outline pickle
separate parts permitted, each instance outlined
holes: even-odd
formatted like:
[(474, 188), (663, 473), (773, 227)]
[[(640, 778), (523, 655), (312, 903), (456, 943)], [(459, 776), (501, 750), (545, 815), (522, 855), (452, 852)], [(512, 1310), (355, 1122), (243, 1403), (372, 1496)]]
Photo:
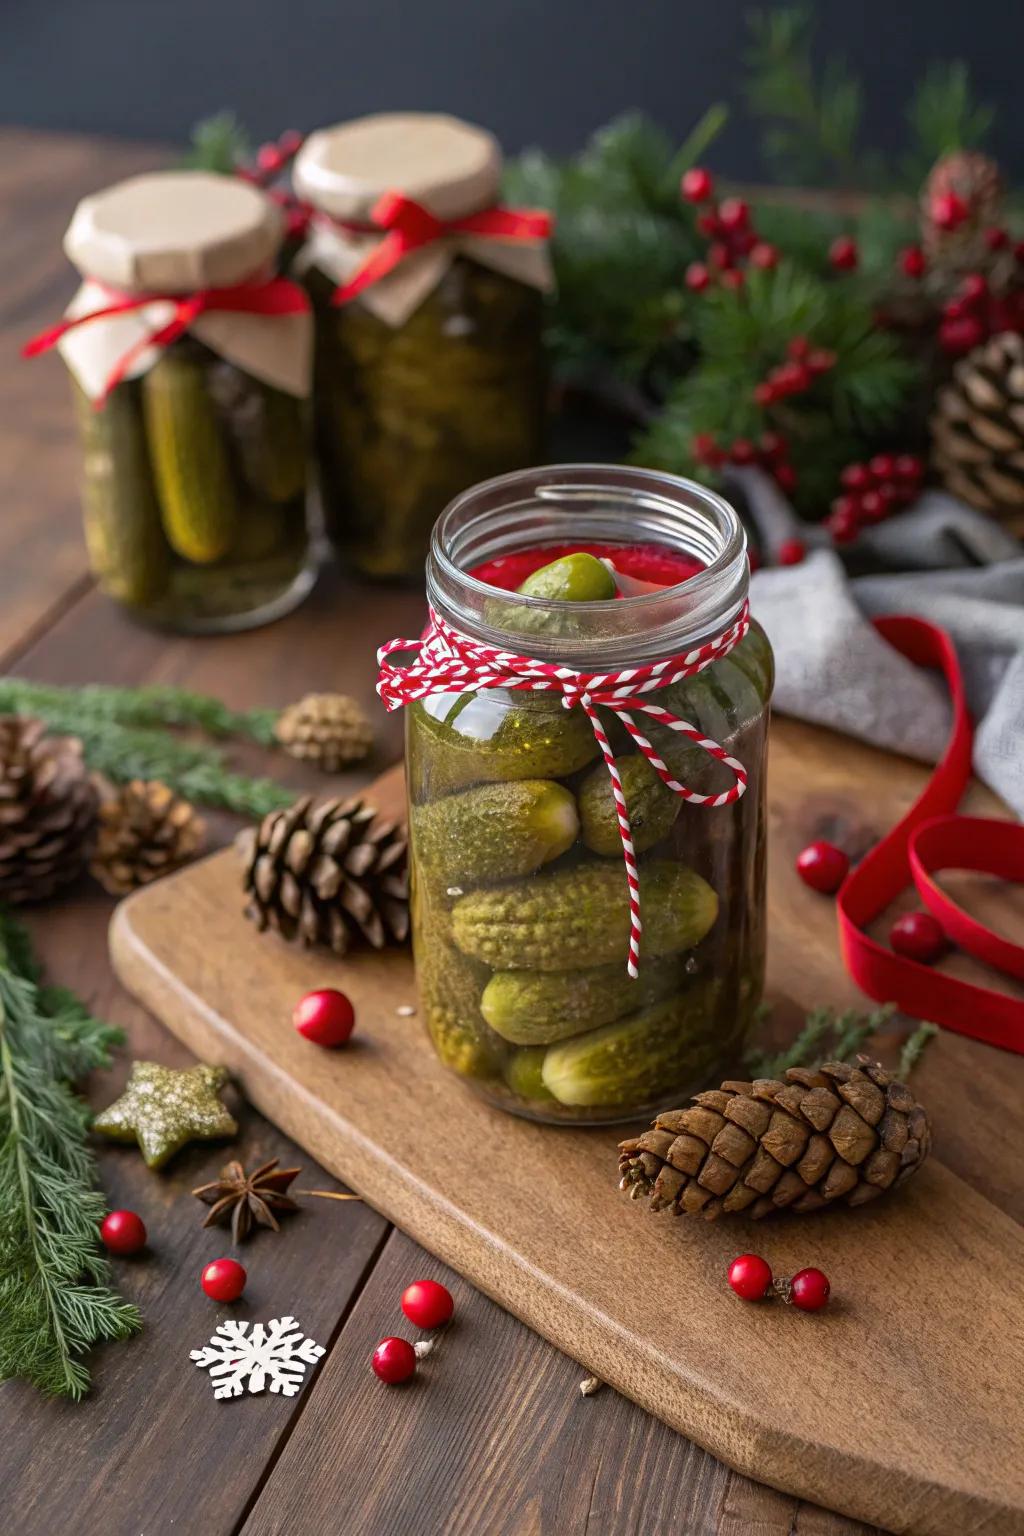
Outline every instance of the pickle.
[(480, 692), (457, 695), (441, 695), (411, 705), (411, 739), (413, 758), (410, 777), (416, 799), (443, 794), (478, 783), (564, 778), (589, 764), (600, 751), (590, 723), (581, 710), (566, 710), (556, 701), (535, 699), (514, 707)]
[(550, 600), (583, 602), (613, 599), (617, 591), (615, 580), (609, 568), (595, 557), (585, 552), (579, 552), (557, 559), (531, 574), (517, 589), (519, 594)]
[(232, 364), (222, 361), (210, 363), (207, 383), (232, 444), (246, 485), (260, 499), (281, 505), (305, 495), (308, 471), (304, 405), (297, 397), (246, 374)]
[(480, 1005), (481, 1013), (491, 1028), (511, 1043), (523, 1046), (549, 1044), (593, 1029), (660, 1000), (680, 985), (683, 977), (679, 959), (661, 960), (648, 959), (640, 966), (640, 976), (633, 980), (621, 964), (569, 971), (534, 972), (526, 971), (499, 971), (492, 975), (484, 990)]
[(92, 568), (105, 590), (114, 598), (130, 606), (145, 607), (156, 602), (165, 592), (171, 575), (171, 554), (163, 533), (150, 467), (137, 383), (128, 380), (115, 388), (101, 409), (97, 409), (75, 380), (71, 379), (84, 458), (83, 511), (85, 537)]
[[(452, 913), (452, 933), (458, 949), (498, 969), (553, 971), (607, 964), (628, 958), (630, 929), (625, 872), (612, 862), (557, 871), (470, 893), (457, 900)], [(665, 860), (654, 860), (640, 868), (640, 896), (644, 927), (641, 953), (648, 958), (679, 952), (700, 943), (717, 917), (718, 901), (714, 889), (687, 867)]]
[(543, 1046), (521, 1048), (510, 1053), (503, 1066), (503, 1074), (506, 1084), (513, 1093), (524, 1099), (550, 1103), (554, 1102), (554, 1097), (543, 1082), (543, 1068), (546, 1051)]
[(546, 1049), (542, 1071), (543, 1084), (560, 1104), (577, 1107), (639, 1105), (699, 1083), (718, 1058), (721, 1047), (711, 1025), (718, 985), (708, 982), (616, 1022)]
[(238, 528), (232, 544), (231, 554), (233, 563), (245, 564), (264, 561), (280, 552), (285, 542), (287, 512), (281, 507), (266, 503), (248, 504), (241, 512)]
[[(681, 797), (667, 787), (644, 756), (636, 754), (616, 759), (628, 812), (634, 849), (639, 854), (654, 846), (670, 832), (683, 803)], [(604, 856), (622, 856), (622, 844), (612, 786), (607, 766), (602, 762), (590, 771), (577, 791), (583, 842), (594, 852)]]
[(488, 975), (487, 968), (473, 961), (441, 940), (434, 939), (429, 947), (423, 946), (417, 956), (418, 981), (428, 1030), (438, 1055), (445, 1065), (463, 1076), (477, 1078), (493, 1077), (499, 1070), (504, 1052), (503, 1043), (490, 1029), (480, 1012), (479, 1001)]
[(517, 782), (486, 784), (413, 809), (411, 818), (417, 858), (423, 870), (446, 886), (482, 883), (528, 874), (564, 853), (576, 839), (579, 825), (575, 799), (568, 789), (550, 780), (525, 780)]
[(231, 545), (238, 522), (238, 511), (228, 456), (215, 406), (208, 390), (204, 362), (182, 349), (172, 348), (145, 374), (142, 383), (146, 429), (164, 529), (174, 551), (193, 564), (209, 564), (225, 556)]

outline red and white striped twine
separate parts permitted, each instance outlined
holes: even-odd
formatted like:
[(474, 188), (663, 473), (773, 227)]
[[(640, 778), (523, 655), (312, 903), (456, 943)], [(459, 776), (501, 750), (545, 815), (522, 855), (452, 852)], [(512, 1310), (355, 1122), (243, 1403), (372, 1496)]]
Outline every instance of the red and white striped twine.
[[(377, 691), (389, 712), (429, 695), (483, 691), (493, 689), (561, 692), (565, 708), (581, 707), (589, 719), (608, 771), (615, 805), (627, 877), (631, 926), (627, 969), (631, 977), (637, 977), (642, 928), (639, 879), (628, 808), (613, 753), (597, 712), (601, 707), (616, 712), (634, 742), (669, 789), (691, 804), (719, 807), (739, 800), (748, 785), (745, 766), (691, 724), (652, 702), (644, 702), (643, 695), (696, 675), (729, 654), (748, 632), (750, 622), (747, 603), (729, 629), (697, 648), (648, 665), (607, 673), (586, 673), (484, 645), (454, 629), (431, 608), (429, 628), (420, 640), (394, 639), (380, 648)], [(631, 712), (643, 713), (662, 726), (687, 738), (733, 771), (734, 784), (716, 795), (702, 794), (678, 782), (634, 720)], [(403, 667), (387, 661), (396, 652), (417, 652), (420, 660)]]

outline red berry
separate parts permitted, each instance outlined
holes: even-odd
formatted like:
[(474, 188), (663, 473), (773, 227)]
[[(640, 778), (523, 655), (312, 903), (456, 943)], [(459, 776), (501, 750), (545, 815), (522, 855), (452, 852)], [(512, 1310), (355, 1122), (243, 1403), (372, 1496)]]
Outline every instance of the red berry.
[(773, 474), (777, 485), (784, 493), (791, 494), (797, 489), (798, 479), (796, 471), (791, 463), (783, 462), (773, 466)]
[(266, 143), (259, 147), (256, 158), (259, 169), (265, 172), (272, 173), (279, 171), (282, 167), (284, 158), (278, 146), (272, 143)]
[(960, 355), (969, 352), (984, 339), (984, 328), (977, 319), (969, 316), (962, 318), (943, 320), (939, 330), (939, 340), (942, 348), (948, 355)]
[(740, 230), (725, 230), (725, 237), (735, 253), (742, 256), (749, 256), (754, 247), (758, 243), (756, 234), (752, 230), (744, 229)]
[(840, 476), (840, 482), (843, 488), (851, 491), (858, 492), (868, 489), (873, 483), (873, 478), (869, 467), (862, 463), (851, 463), (842, 470)]
[(727, 1272), (729, 1285), (738, 1296), (749, 1301), (756, 1301), (764, 1298), (772, 1284), (772, 1271), (764, 1259), (754, 1254), (744, 1254), (735, 1258), (730, 1264)]
[(824, 840), (818, 840), (805, 847), (796, 859), (796, 871), (807, 886), (821, 894), (834, 894), (843, 882), (849, 870), (849, 858), (841, 849)]
[(710, 246), (708, 252), (709, 263), (720, 270), (727, 270), (733, 265), (733, 254), (729, 247), (722, 241), (715, 241)]
[(745, 230), (749, 221), (749, 206), (744, 200), (737, 198), (726, 198), (720, 205), (718, 211), (720, 221), (724, 230), (735, 231)]
[(694, 262), (687, 267), (685, 275), (685, 283), (692, 291), (700, 292), (707, 288), (710, 282), (710, 275), (706, 266), (702, 263)]
[(893, 467), (894, 477), (899, 481), (912, 484), (920, 480), (923, 474), (924, 468), (922, 460), (914, 455), (904, 454), (895, 457)]
[(847, 271), (855, 269), (858, 265), (859, 259), (859, 251), (856, 243), (850, 236), (840, 236), (832, 242), (829, 248), (829, 260), (834, 269), (841, 271)]
[(860, 514), (863, 522), (870, 525), (883, 521), (889, 509), (889, 505), (881, 489), (866, 491), (860, 499)]
[(715, 466), (721, 463), (724, 456), (712, 435), (708, 433), (700, 433), (693, 438), (692, 451), (694, 458), (697, 463)]
[(930, 212), (932, 221), (939, 229), (949, 232), (960, 226), (969, 215), (969, 205), (955, 192), (938, 193), (931, 201)]
[(810, 350), (810, 343), (807, 337), (803, 335), (798, 335), (791, 338), (787, 345), (787, 354), (789, 358), (798, 361), (805, 360)]
[(768, 406), (774, 403), (778, 397), (775, 387), (769, 381), (763, 381), (756, 385), (753, 392), (753, 396), (756, 403), (762, 406)]
[(1014, 258), (1019, 263), (1024, 262), (1024, 241), (1019, 241), (1014, 244)]
[(104, 1245), (109, 1251), (121, 1255), (131, 1255), (137, 1253), (145, 1246), (147, 1239), (146, 1228), (142, 1220), (135, 1212), (125, 1209), (120, 1209), (109, 1212), (100, 1225), (100, 1236)]
[(334, 989), (326, 988), (309, 992), (297, 1004), (293, 1013), (293, 1026), (304, 1038), (325, 1048), (334, 1048), (345, 1044), (353, 1032), (355, 1020), (353, 1005), (344, 993)]
[(893, 478), (895, 471), (895, 459), (893, 455), (883, 453), (874, 456), (868, 463), (868, 469), (878, 482), (887, 482)]
[(741, 465), (748, 465), (753, 463), (757, 457), (754, 445), (750, 440), (742, 437), (734, 440), (729, 450), (729, 457), (734, 464)]
[(401, 1306), (404, 1314), (415, 1326), (425, 1329), (434, 1329), (446, 1324), (453, 1314), (454, 1304), (450, 1292), (441, 1284), (432, 1280), (415, 1281), (404, 1290), (401, 1300)]
[(220, 1258), (207, 1264), (201, 1272), (201, 1286), (206, 1295), (217, 1302), (227, 1303), (238, 1299), (243, 1293), (247, 1278), (246, 1271), (242, 1265), (230, 1258)]
[(778, 549), (777, 559), (780, 566), (790, 566), (802, 563), (806, 555), (806, 546), (800, 538), (791, 538), (784, 541)]
[(758, 241), (750, 248), (749, 257), (750, 265), (761, 270), (771, 270), (777, 266), (779, 259), (779, 252), (777, 247), (769, 242)]
[(374, 1351), (371, 1362), (374, 1373), (383, 1381), (389, 1384), (397, 1384), (407, 1381), (415, 1374), (417, 1359), (413, 1345), (404, 1339), (392, 1336), (384, 1339), (379, 1343)]
[(769, 431), (762, 434), (759, 440), (759, 449), (762, 456), (770, 463), (779, 463), (786, 459), (788, 452), (788, 444), (786, 439), (778, 432)]
[(896, 953), (924, 964), (932, 964), (944, 954), (948, 946), (945, 934), (940, 924), (929, 912), (915, 911), (903, 915), (895, 921), (890, 931), (890, 945)]
[(1008, 232), (1002, 227), (990, 227), (984, 231), (984, 239), (986, 247), (991, 251), (997, 251), (1006, 247), (1009, 242)]
[(743, 272), (735, 269), (730, 269), (722, 272), (720, 281), (722, 286), (729, 289), (737, 290), (743, 287), (745, 280)]
[(902, 270), (905, 275), (916, 280), (924, 276), (927, 264), (924, 252), (919, 246), (910, 246), (901, 251), (899, 259)]
[(861, 529), (860, 508), (859, 500), (848, 495), (836, 499), (832, 504), (833, 510), (825, 522), (835, 545), (843, 545), (854, 542), (859, 535)]
[(836, 352), (826, 349), (814, 349), (807, 355), (806, 366), (812, 376), (816, 376), (829, 371), (835, 366), (837, 359)]
[(720, 225), (717, 214), (712, 211), (707, 211), (697, 215), (696, 226), (699, 232), (709, 238), (717, 235), (720, 231)]
[(784, 394), (801, 393), (809, 387), (811, 380), (810, 371), (804, 362), (787, 362), (776, 368), (772, 374), (771, 379), (779, 393)]
[(815, 1268), (805, 1268), (794, 1275), (789, 1283), (787, 1301), (800, 1310), (815, 1311), (824, 1308), (828, 1302), (830, 1293), (830, 1282), (823, 1272)]
[(989, 290), (986, 278), (980, 273), (975, 272), (965, 275), (961, 284), (961, 296), (966, 303), (971, 306), (978, 304), (987, 296)]
[(696, 203), (707, 201), (713, 195), (713, 179), (709, 171), (701, 167), (693, 167), (685, 172), (681, 179), (681, 194), (688, 201)]
[(304, 135), (298, 130), (290, 129), (284, 131), (278, 138), (278, 149), (286, 156), (294, 155), (303, 143)]

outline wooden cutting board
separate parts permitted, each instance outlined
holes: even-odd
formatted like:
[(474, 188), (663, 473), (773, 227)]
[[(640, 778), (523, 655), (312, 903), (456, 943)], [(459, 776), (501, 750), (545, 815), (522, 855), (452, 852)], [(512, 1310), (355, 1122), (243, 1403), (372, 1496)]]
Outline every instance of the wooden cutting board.
[[(1024, 1520), (1024, 1333), (1020, 1303), (1024, 1237), (1016, 1220), (1024, 1176), (1009, 1160), (1024, 1101), (1023, 1060), (948, 1036), (931, 1046), (925, 1071), (940, 1150), (945, 1137), (962, 1178), (934, 1158), (902, 1192), (857, 1211), (755, 1223), (654, 1218), (618, 1192), (615, 1131), (540, 1128), (491, 1109), (436, 1064), (419, 1020), (398, 1011), (416, 1002), (412, 963), (404, 953), (360, 954), (341, 961), (262, 937), (241, 916), (238, 865), (229, 849), (135, 895), (117, 909), (110, 934), (114, 964), (124, 984), (202, 1058), (227, 1064), (258, 1108), (387, 1217), (591, 1371), (742, 1472), (791, 1493), (893, 1530), (932, 1536), (1022, 1536)], [(810, 728), (783, 721), (772, 728), (769, 993), (792, 1026), (799, 1007), (856, 999), (838, 964), (833, 904), (805, 890), (792, 873), (792, 855), (814, 835), (865, 847), (908, 807), (924, 780), (922, 769)], [(778, 1275), (817, 1263), (833, 1278), (833, 1303), (819, 1316), (736, 1300), (723, 1278), (730, 1257), (751, 1247), (765, 1254)], [(332, 1054), (298, 1039), (289, 1022), (295, 999), (322, 984), (343, 986), (355, 1003), (360, 1027), (349, 1048)], [(401, 809), (401, 776), (395, 769), (368, 792), (383, 810)], [(977, 910), (997, 904), (1005, 919), (1011, 897), (985, 886), (973, 892)], [(958, 1100), (962, 1073), (969, 1072), (972, 1137), (965, 1138)], [(975, 808), (994, 809), (979, 793)]]

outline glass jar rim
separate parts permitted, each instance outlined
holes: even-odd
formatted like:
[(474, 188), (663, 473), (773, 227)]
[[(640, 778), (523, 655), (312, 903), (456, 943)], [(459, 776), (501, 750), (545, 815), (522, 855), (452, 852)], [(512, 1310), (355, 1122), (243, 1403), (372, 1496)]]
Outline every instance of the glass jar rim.
[[(524, 634), (529, 633), (531, 655), (572, 663), (583, 658), (626, 664), (693, 644), (731, 625), (746, 600), (749, 578), (745, 531), (733, 506), (716, 492), (685, 478), (636, 466), (573, 462), (521, 470), (478, 483), (454, 498), (435, 523), (427, 565), (427, 590), (431, 605), (456, 627), (476, 639), (508, 649), (523, 649)], [(584, 603), (532, 597), (500, 589), (470, 574), (468, 567), (523, 549), (573, 541), (660, 544), (701, 558), (704, 567), (679, 583), (653, 592)], [(529, 632), (529, 620), (518, 630), (515, 615), (572, 616), (574, 634), (551, 636)], [(493, 623), (495, 596), (500, 593), (502, 624)]]

